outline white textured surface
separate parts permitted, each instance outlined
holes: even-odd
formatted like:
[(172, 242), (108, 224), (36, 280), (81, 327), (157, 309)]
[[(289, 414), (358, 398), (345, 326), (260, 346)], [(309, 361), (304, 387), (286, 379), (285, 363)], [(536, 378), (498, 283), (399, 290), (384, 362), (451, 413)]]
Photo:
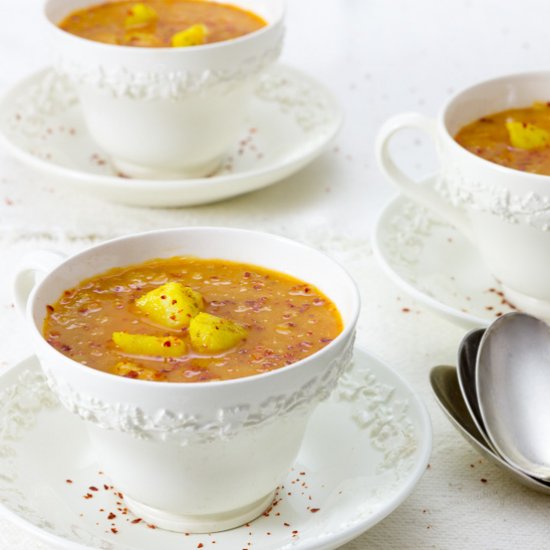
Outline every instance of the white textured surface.
[[(320, 245), (342, 260), (359, 282), (364, 302), (358, 338), (408, 379), (427, 403), (434, 423), (434, 449), (431, 465), (414, 493), (395, 513), (345, 548), (349, 550), (370, 549), (548, 548), (548, 498), (524, 489), (477, 455), (459, 436), (439, 411), (429, 389), (428, 372), (433, 364), (452, 363), (462, 330), (424, 310), (401, 293), (384, 276), (371, 255), (368, 240), (375, 213), (392, 192), (373, 164), (373, 143), (378, 125), (390, 115), (407, 109), (433, 114), (452, 92), (481, 79), (508, 72), (548, 67), (547, 45), (549, 6), (539, 0), (514, 1), (486, 0), (289, 0), (288, 38), (283, 59), (310, 73), (333, 88), (347, 111), (347, 123), (335, 149), (295, 177), (263, 191), (212, 206), (175, 210), (146, 210), (114, 206), (66, 192), (52, 192), (51, 183), (38, 178), (0, 153), (0, 329), (3, 335), (0, 361), (9, 364), (30, 352), (21, 323), (12, 308), (9, 285), (11, 268), (23, 252), (38, 246), (74, 251), (94, 240), (129, 231), (168, 226), (200, 224), (229, 225), (272, 230)], [(0, 1), (3, 30), (0, 36), (0, 90), (5, 90), (19, 78), (48, 63), (38, 16), (40, 0)], [(395, 141), (404, 164), (421, 176), (433, 167), (432, 153), (420, 136), (406, 136)], [(40, 549), (47, 548), (6, 522), (0, 522), (0, 550)]]

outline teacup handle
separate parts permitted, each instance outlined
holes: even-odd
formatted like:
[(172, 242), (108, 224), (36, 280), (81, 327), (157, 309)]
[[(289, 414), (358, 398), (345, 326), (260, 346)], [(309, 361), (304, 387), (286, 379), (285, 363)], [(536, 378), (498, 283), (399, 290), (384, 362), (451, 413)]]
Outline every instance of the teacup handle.
[(64, 260), (65, 256), (60, 253), (44, 250), (39, 250), (27, 254), (20, 262), (16, 270), (13, 282), (13, 288), (15, 304), (22, 316), (25, 316), (28, 299), (33, 289), (42, 278)]
[(416, 129), (426, 132), (437, 145), (436, 121), (417, 113), (404, 113), (393, 117), (386, 121), (379, 131), (376, 142), (376, 154), (379, 165), (385, 176), (401, 190), (403, 194), (420, 204), (434, 211), (439, 216), (456, 226), (468, 239), (473, 240), (472, 232), (469, 221), (464, 211), (451, 205), (438, 194), (430, 183), (418, 183), (402, 172), (395, 163), (389, 151), (389, 144), (393, 136), (402, 129), (409, 128)]

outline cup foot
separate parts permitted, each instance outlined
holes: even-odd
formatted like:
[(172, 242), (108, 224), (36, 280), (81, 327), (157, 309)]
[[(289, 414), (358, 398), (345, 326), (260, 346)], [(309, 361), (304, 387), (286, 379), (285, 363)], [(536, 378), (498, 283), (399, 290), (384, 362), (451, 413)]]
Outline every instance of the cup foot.
[(548, 301), (537, 299), (519, 292), (504, 285), (502, 285), (507, 299), (516, 307), (520, 310), (545, 320), (545, 321), (550, 322), (550, 301)]
[(224, 157), (222, 156), (207, 162), (196, 165), (187, 169), (177, 170), (153, 168), (121, 160), (113, 157), (111, 160), (112, 164), (121, 175), (136, 179), (159, 180), (171, 180), (192, 179), (206, 177), (214, 174), (220, 166)]
[(224, 531), (240, 526), (253, 520), (262, 514), (273, 502), (275, 490), (250, 505), (224, 513), (199, 515), (180, 515), (154, 508), (141, 503), (125, 495), (125, 501), (129, 509), (137, 516), (149, 523), (166, 530), (184, 533), (200, 534)]

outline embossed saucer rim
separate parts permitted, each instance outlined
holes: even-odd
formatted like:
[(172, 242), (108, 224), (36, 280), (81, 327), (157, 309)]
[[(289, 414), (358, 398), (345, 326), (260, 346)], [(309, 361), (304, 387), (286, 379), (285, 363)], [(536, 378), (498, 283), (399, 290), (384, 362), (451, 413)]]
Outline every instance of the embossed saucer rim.
[[(156, 196), (171, 192), (200, 194), (199, 198), (175, 199), (174, 206), (198, 205), (225, 199), (269, 186), (291, 175), (306, 166), (321, 154), (332, 142), (342, 127), (344, 118), (343, 111), (333, 93), (321, 82), (314, 77), (295, 67), (279, 63), (265, 71), (265, 75), (283, 75), (289, 77), (292, 83), (306, 85), (326, 101), (325, 110), (326, 120), (323, 121), (321, 131), (312, 132), (304, 137), (302, 146), (296, 153), (282, 140), (284, 154), (278, 156), (258, 168), (237, 169), (229, 173), (224, 172), (207, 177), (184, 179), (153, 179), (125, 178), (112, 174), (95, 173), (83, 167), (67, 167), (34, 154), (14, 140), (5, 120), (0, 120), (0, 142), (11, 155), (40, 173), (56, 177), (65, 184), (74, 185), (76, 189), (104, 191), (109, 195), (125, 193), (130, 194), (128, 201), (120, 199), (106, 199), (133, 205), (147, 205), (148, 198), (136, 198), (131, 197), (132, 192)], [(14, 112), (15, 97), (51, 72), (52, 68), (45, 68), (28, 75), (0, 94), (0, 114)], [(281, 113), (281, 118), (290, 120), (290, 113)], [(39, 142), (38, 138), (29, 138), (32, 143)], [(250, 119), (247, 124), (254, 123), (254, 119)], [(85, 124), (81, 118), (79, 124)]]
[[(400, 274), (394, 267), (391, 260), (384, 250), (383, 237), (390, 223), (389, 217), (393, 212), (403, 208), (405, 204), (414, 202), (401, 195), (395, 195), (385, 205), (378, 214), (374, 227), (372, 245), (374, 254), (383, 270), (395, 284), (416, 300), (424, 304), (435, 312), (465, 328), (481, 328), (488, 327), (492, 320), (469, 313), (464, 312), (424, 292)], [(461, 236), (459, 232), (449, 224), (449, 226), (457, 235)], [(495, 279), (495, 287), (499, 286)], [(435, 179), (431, 177), (425, 179)]]
[[(408, 404), (406, 415), (415, 424), (414, 434), (415, 450), (402, 477), (397, 474), (398, 465), (393, 465), (394, 475), (398, 481), (391, 484), (391, 494), (376, 495), (377, 502), (369, 501), (370, 508), (363, 515), (362, 519), (349, 519), (350, 510), (346, 510), (354, 503), (341, 503), (339, 511), (338, 506), (327, 504), (331, 515), (337, 515), (337, 529), (333, 527), (329, 534), (323, 533), (322, 541), (312, 536), (293, 541), (289, 536), (284, 546), (285, 550), (333, 550), (355, 538), (393, 512), (411, 493), (425, 471), (430, 457), (432, 445), (432, 433), (430, 417), (425, 406), (419, 397), (402, 377), (373, 355), (356, 346), (356, 364), (365, 365), (381, 384), (391, 388), (391, 392), (397, 391)], [(10, 520), (21, 528), (48, 543), (69, 550), (94, 550), (100, 546), (91, 546), (48, 531), (19, 515), (0, 502), (0, 516)], [(13, 378), (17, 372), (33, 369), (39, 371), (38, 361), (32, 356), (0, 372), (0, 390), (13, 387), (14, 382), (6, 383), (6, 378)], [(128, 542), (120, 541), (108, 545), (113, 550), (129, 550)], [(232, 550), (223, 543), (223, 533), (219, 533), (217, 547), (221, 550)], [(300, 529), (300, 518), (297, 514), (297, 523), (293, 523), (293, 529)], [(346, 408), (352, 408), (352, 403), (343, 398)], [(370, 441), (372, 438), (365, 429), (362, 434)], [(364, 498), (368, 498), (368, 491), (363, 487)], [(342, 474), (334, 472), (334, 478), (339, 479)], [(181, 548), (195, 548), (195, 542), (191, 546), (185, 545)], [(61, 409), (63, 415), (72, 416), (67, 412)], [(39, 410), (37, 415), (43, 414), (44, 410)], [(160, 535), (164, 531), (154, 531)], [(320, 434), (313, 436), (318, 439)]]

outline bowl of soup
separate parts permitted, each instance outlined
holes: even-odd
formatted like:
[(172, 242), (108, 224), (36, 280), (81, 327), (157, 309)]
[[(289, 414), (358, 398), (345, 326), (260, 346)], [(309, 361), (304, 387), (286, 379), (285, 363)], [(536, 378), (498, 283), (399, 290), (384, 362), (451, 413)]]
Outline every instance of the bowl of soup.
[[(83, 420), (102, 468), (110, 475), (132, 511), (159, 527), (184, 532), (211, 532), (231, 528), (256, 518), (271, 504), (275, 490), (295, 460), (311, 414), (318, 403), (328, 396), (350, 361), (360, 300), (355, 283), (341, 266), (317, 250), (275, 235), (229, 228), (186, 228), (147, 233), (111, 240), (64, 260), (46, 251), (29, 255), (16, 277), (15, 292), (18, 306), (25, 313), (34, 347), (48, 382), (64, 406)], [(35, 273), (45, 274), (39, 284), (33, 285)]]
[[(390, 118), (380, 130), (377, 142), (377, 156), (382, 171), (406, 195), (432, 210), (462, 231), (477, 249), (491, 272), (502, 285), (507, 299), (518, 308), (550, 320), (550, 257), (550, 122), (550, 71), (540, 71), (508, 75), (481, 82), (460, 91), (447, 100), (434, 119), (415, 113), (406, 113)], [(413, 128), (425, 132), (434, 140), (439, 156), (440, 171), (432, 181), (416, 182), (399, 168), (390, 146), (391, 137), (404, 128)]]
[(208, 0), (151, 0), (136, 2), (122, 0), (100, 3), (95, 0), (46, 0), (45, 14), (53, 45), (54, 65), (60, 77), (67, 80), (76, 90), (86, 125), (94, 141), (108, 154), (113, 165), (122, 173), (131, 177), (159, 179), (203, 177), (214, 172), (243, 128), (246, 109), (259, 76), (275, 62), (281, 52), (284, 30), (284, 0), (235, 0), (227, 3)]

